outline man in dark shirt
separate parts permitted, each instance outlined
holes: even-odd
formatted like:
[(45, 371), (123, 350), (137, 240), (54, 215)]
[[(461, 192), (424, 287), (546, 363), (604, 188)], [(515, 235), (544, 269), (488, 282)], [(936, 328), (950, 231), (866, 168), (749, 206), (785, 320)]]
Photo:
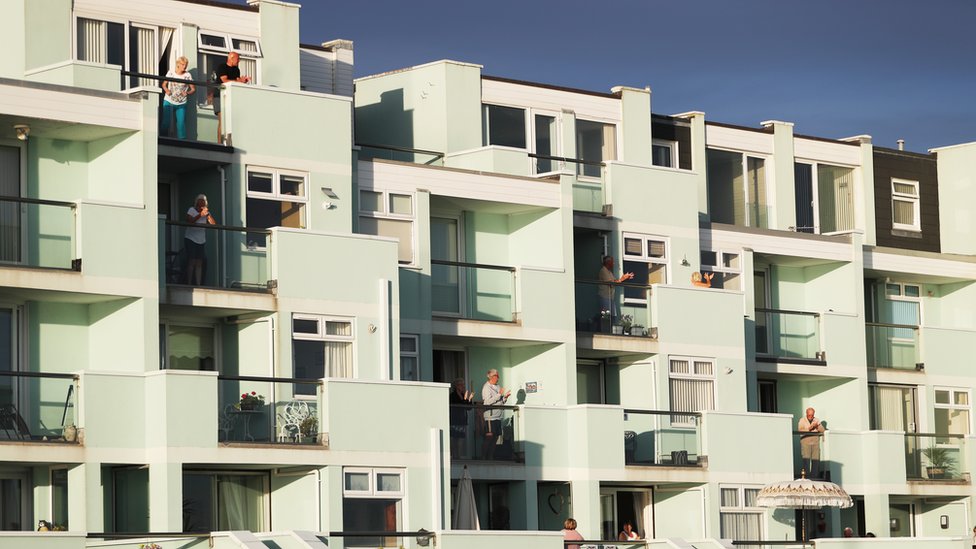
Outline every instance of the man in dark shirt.
[[(249, 76), (242, 76), (239, 67), (239, 54), (235, 52), (229, 52), (226, 62), (218, 66), (214, 72), (216, 83), (238, 82), (247, 83), (251, 80)], [(209, 96), (214, 109), (214, 111), (218, 118), (217, 139), (218, 143), (223, 143), (220, 93), (219, 89), (213, 88)]]

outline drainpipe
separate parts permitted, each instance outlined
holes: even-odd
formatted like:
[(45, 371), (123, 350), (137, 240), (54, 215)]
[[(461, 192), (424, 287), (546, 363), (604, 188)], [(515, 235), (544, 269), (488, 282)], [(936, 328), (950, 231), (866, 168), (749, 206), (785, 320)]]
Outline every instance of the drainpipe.
[[(220, 179), (221, 207), (225, 210), (221, 212), (222, 218), (222, 224), (226, 225), (228, 224), (226, 208), (226, 174), (223, 166), (217, 166)], [(219, 240), (220, 244), (220, 250), (219, 248), (221, 270), (220, 277), (226, 277), (227, 270), (226, 263), (227, 256), (226, 251), (226, 233), (220, 230), (221, 236)]]

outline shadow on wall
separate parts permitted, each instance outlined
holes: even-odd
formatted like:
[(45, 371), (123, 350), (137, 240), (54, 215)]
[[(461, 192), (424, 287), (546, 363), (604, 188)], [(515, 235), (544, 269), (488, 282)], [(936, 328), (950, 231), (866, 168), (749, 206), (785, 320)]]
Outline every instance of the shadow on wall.
[[(414, 148), (414, 134), (413, 111), (405, 109), (404, 100), (404, 93), (402, 88), (381, 93), (380, 102), (369, 105), (357, 106), (355, 110), (355, 128), (357, 144), (404, 147), (402, 148)], [(374, 157), (388, 158), (389, 151), (374, 151)], [(403, 158), (398, 156), (390, 159), (409, 161), (413, 158)]]

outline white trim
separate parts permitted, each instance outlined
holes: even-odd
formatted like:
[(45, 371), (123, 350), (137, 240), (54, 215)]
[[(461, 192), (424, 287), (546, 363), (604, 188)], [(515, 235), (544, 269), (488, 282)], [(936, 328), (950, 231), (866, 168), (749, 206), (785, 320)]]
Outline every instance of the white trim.
[[(687, 355), (667, 355), (669, 399), (669, 410), (675, 412), (674, 405), (670, 397), (672, 379), (703, 381), (710, 381), (712, 385), (712, 401), (710, 409), (694, 410), (689, 412), (703, 412), (714, 411), (718, 400), (718, 386), (716, 374), (717, 362), (716, 358), (712, 357), (699, 357)], [(672, 363), (675, 361), (684, 361), (688, 363), (689, 367), (689, 373), (676, 373), (672, 372)], [(705, 363), (710, 363), (712, 370), (712, 374), (698, 374), (694, 372), (694, 366), (696, 362)], [(689, 424), (687, 423), (677, 422), (672, 420), (672, 426), (690, 427), (694, 427), (694, 423)], [(681, 414), (683, 411), (677, 411), (676, 415)]]
[[(670, 284), (672, 280), (670, 237), (652, 234), (628, 232), (621, 233), (619, 255), (621, 272), (625, 272), (624, 262), (629, 261), (643, 263), (650, 265), (663, 265), (665, 269), (665, 280), (654, 284)], [(641, 241), (641, 256), (626, 255), (626, 239), (636, 239)], [(664, 257), (653, 257), (649, 255), (648, 241), (660, 242), (664, 244)], [(624, 304), (649, 304), (647, 299), (628, 298), (624, 297)], [(645, 285), (651, 285), (648, 281)]]
[[(669, 140), (654, 138), (652, 140), (652, 164), (659, 167), (675, 169), (680, 169), (678, 165), (679, 157), (679, 142), (676, 140)], [(653, 154), (653, 148), (656, 146), (669, 148), (670, 154), (670, 166), (664, 166), (657, 164), (653, 164), (654, 155)]]
[[(297, 340), (302, 341), (335, 342), (348, 343), (350, 347), (351, 361), (351, 367), (350, 378), (358, 378), (358, 368), (356, 346), (357, 335), (356, 324), (356, 317), (335, 315), (321, 314), (293, 313), (288, 329), (292, 342)], [(350, 326), (350, 335), (326, 334), (326, 326), (328, 322), (346, 323)], [(294, 332), (294, 324), (296, 320), (316, 322), (316, 334)], [(295, 362), (294, 343), (292, 343), (292, 373), (294, 376)], [(329, 372), (324, 369), (321, 377), (331, 377)], [(323, 369), (327, 365), (323, 364)]]
[[(400, 267), (419, 267), (418, 259), (418, 242), (417, 205), (416, 192), (359, 187), (357, 214), (359, 218), (381, 219), (395, 221), (410, 222), (411, 248), (411, 256), (408, 262), (399, 262)], [(411, 214), (399, 214), (391, 212), (391, 201), (394, 196), (403, 196), (409, 198)], [(373, 193), (379, 195), (379, 210), (369, 210), (363, 209), (362, 193)], [(398, 255), (399, 253), (399, 242), (397, 238), (398, 244)]]
[[(400, 499), (401, 501), (406, 498), (407, 492), (405, 488), (406, 480), (406, 470), (402, 468), (378, 467), (343, 467), (342, 472), (342, 494), (343, 498), (347, 497), (361, 499)], [(369, 481), (369, 489), (365, 491), (359, 490), (350, 490), (346, 488), (346, 473), (359, 474), (364, 474), (368, 475)], [(400, 491), (380, 491), (379, 488), (378, 476), (382, 474), (398, 476), (400, 481)]]
[(399, 347), (399, 359), (398, 380), (403, 380), (402, 371), (402, 361), (404, 357), (411, 358), (416, 358), (416, 375), (417, 379), (412, 381), (416, 381), (420, 379), (420, 372), (421, 350), (420, 335), (413, 333), (401, 333), (399, 335), (399, 340), (407, 339), (414, 340), (414, 351), (405, 351), (402, 344)]
[[(954, 410), (965, 410), (967, 417), (967, 432), (962, 434), (969, 437), (973, 432), (972, 395), (971, 389), (964, 387), (953, 387), (949, 386), (935, 385), (933, 388), (933, 411), (937, 409)], [(963, 405), (954, 403), (954, 398), (956, 393), (963, 393), (967, 395), (967, 404)], [(937, 394), (938, 391), (948, 391), (949, 403), (938, 403)], [(933, 423), (931, 431), (936, 432), (936, 427)], [(937, 433), (940, 434), (953, 434), (951, 433)]]

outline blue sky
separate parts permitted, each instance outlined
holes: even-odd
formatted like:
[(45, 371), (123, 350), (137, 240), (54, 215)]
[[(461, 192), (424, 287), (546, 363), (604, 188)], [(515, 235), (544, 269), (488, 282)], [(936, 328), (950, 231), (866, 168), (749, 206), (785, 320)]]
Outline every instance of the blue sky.
[(832, 137), (871, 134), (876, 145), (894, 147), (897, 138), (905, 138), (910, 151), (976, 140), (976, 0), (573, 0), (495, 0), (487, 3), (462, 0), (360, 0), (348, 2), (306, 0), (301, 13), (301, 41), (316, 44), (338, 37), (355, 41), (355, 74), (361, 76), (446, 58), (482, 64), (485, 74), (604, 91), (616, 85), (651, 86), (653, 112), (670, 114), (692, 110), (705, 111), (711, 120), (754, 126), (764, 119), (794, 121), (796, 133)]

